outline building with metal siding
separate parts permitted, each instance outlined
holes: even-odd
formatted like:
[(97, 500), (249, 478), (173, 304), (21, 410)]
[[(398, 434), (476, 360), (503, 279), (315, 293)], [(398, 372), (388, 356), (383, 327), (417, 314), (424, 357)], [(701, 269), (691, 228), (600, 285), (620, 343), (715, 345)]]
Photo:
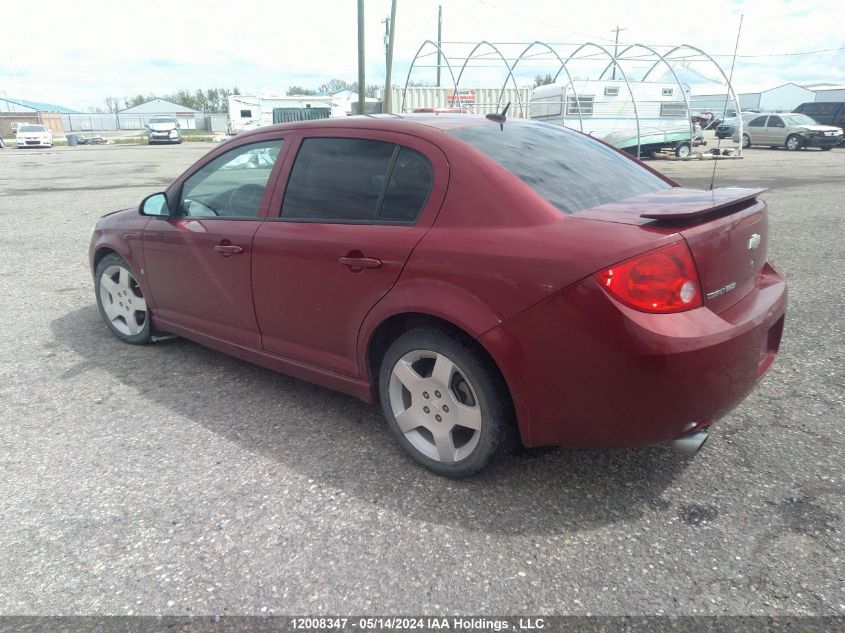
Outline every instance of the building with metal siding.
[(118, 114), (121, 129), (142, 129), (153, 116), (175, 116), (182, 129), (196, 129), (196, 116), (200, 112), (186, 106), (159, 98), (157, 98), (141, 104), (122, 110)]
[[(55, 106), (51, 104), (45, 104), (20, 100), (12, 100), (0, 97), (0, 136), (9, 137), (14, 137), (17, 124), (41, 124), (52, 131), (54, 135), (64, 135), (61, 116), (55, 108), (61, 108), (61, 106)], [(39, 106), (55, 109), (52, 110), (40, 110)]]

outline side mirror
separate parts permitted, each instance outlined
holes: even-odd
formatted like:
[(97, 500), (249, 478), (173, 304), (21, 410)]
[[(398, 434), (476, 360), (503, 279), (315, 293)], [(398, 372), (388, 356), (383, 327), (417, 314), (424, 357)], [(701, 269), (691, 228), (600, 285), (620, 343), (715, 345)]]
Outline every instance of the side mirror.
[(149, 196), (142, 201), (139, 207), (139, 213), (144, 216), (161, 217), (168, 217), (171, 215), (166, 196), (164, 193), (157, 193)]

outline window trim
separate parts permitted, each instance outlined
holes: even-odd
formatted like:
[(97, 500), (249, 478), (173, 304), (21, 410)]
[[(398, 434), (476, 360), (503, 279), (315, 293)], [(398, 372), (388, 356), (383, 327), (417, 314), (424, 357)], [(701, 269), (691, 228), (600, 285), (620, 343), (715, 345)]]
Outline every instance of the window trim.
[(289, 147), (294, 139), (289, 134), (283, 135), (269, 133), (228, 148), (224, 146), (214, 150), (204, 157), (206, 159), (185, 174), (164, 192), (170, 206), (171, 199), (175, 201), (174, 205), (177, 209), (181, 208), (182, 197), (185, 183), (210, 163), (226, 154), (242, 148), (262, 143), (279, 142), (280, 146), (279, 154), (269, 175), (261, 201), (259, 205), (258, 213), (255, 217), (233, 216), (188, 216), (175, 214), (172, 210), (169, 219), (186, 220), (227, 220), (262, 221), (267, 219), (271, 201), (278, 184), (279, 176), (288, 157)]
[(567, 94), (565, 99), (564, 116), (574, 116), (576, 117), (593, 116), (595, 101), (595, 95)]
[[(659, 116), (663, 118), (687, 118), (688, 112), (686, 101), (664, 101), (660, 103), (660, 107)], [(665, 112), (667, 106), (678, 107), (678, 109), (683, 109), (683, 112), (677, 113)]]
[(604, 86), (604, 96), (618, 96), (620, 92), (619, 86)]
[[(430, 158), (423, 152), (418, 149), (394, 140), (372, 138), (366, 134), (348, 136), (332, 134), (332, 130), (327, 134), (309, 134), (310, 130), (304, 130), (297, 140), (296, 151), (292, 153), (291, 165), (286, 166), (287, 174), (284, 188), (280, 192), (280, 199), (278, 203), (278, 215), (267, 217), (267, 221), (273, 221), (320, 224), (379, 225), (388, 226), (415, 226), (420, 220), (431, 198), (435, 183), (435, 167)], [(299, 154), (305, 142), (312, 139), (359, 140), (392, 144), (393, 150), (385, 175), (385, 179), (382, 185), (376, 205), (376, 212), (372, 220), (360, 220), (282, 217), (284, 201), (287, 194), (291, 176)], [(389, 184), (400, 152), (403, 147), (415, 152), (424, 158), (430, 166), (432, 174), (432, 179), (425, 199), (420, 207), (414, 220), (405, 221), (401, 220), (382, 220), (381, 216)]]
[[(443, 150), (425, 137), (406, 131), (394, 131), (369, 127), (365, 128), (356, 126), (327, 126), (324, 121), (313, 121), (294, 129), (285, 131), (285, 157), (276, 176), (273, 192), (267, 207), (266, 221), (288, 221), (279, 217), (283, 200), (294, 159), (304, 138), (323, 137), (378, 140), (398, 144), (416, 151), (423, 155), (430, 163), (433, 169), (433, 184), (425, 206), (413, 225), (397, 222), (383, 222), (383, 226), (398, 226), (414, 230), (426, 230), (432, 226), (443, 205), (449, 185), (451, 172), (449, 162)], [(281, 136), (279, 132), (267, 131), (267, 137)]]

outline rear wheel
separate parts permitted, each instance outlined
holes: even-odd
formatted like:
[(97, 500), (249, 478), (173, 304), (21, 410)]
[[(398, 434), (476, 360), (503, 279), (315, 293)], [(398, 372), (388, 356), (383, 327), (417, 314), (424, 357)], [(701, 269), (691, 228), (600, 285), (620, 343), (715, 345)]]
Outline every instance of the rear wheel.
[(508, 393), (501, 377), (485, 356), (470, 343), (444, 330), (422, 328), (408, 331), (393, 342), (384, 356), (379, 377), (380, 399), (388, 424), (400, 445), (412, 458), (437, 474), (456, 478), (467, 477), (483, 469), (500, 450), (511, 443), (514, 437), (514, 418)]
[(677, 145), (675, 149), (675, 153), (676, 157), (683, 158), (689, 157), (691, 154), (691, 147), (689, 143), (684, 142)]
[(751, 144), (751, 140), (749, 135), (744, 133), (742, 137), (742, 148), (745, 149), (750, 148)]
[(823, 151), (827, 151), (832, 150), (833, 147), (831, 146), (822, 146), (821, 149)]
[(804, 144), (803, 139), (799, 135), (793, 134), (786, 139), (785, 146), (787, 150), (794, 151), (802, 148)]
[(100, 261), (95, 272), (97, 304), (102, 318), (115, 336), (125, 342), (132, 344), (145, 344), (150, 342), (151, 336), (149, 314), (144, 296), (138, 283), (128, 264), (117, 254), (109, 254)]

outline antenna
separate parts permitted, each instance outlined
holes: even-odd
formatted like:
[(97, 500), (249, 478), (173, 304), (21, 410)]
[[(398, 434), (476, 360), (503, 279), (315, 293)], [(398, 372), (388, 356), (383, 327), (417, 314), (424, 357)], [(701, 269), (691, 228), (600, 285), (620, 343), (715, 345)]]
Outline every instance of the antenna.
[[(732, 79), (734, 70), (741, 30), (744, 14), (741, 14), (738, 29), (733, 58), (729, 75), (724, 108), (723, 109), (723, 121), (726, 114), (728, 101), (730, 96), (730, 87), (732, 84)], [(714, 157), (714, 165), (709, 190), (712, 191), (714, 187), (716, 168), (719, 159)], [(736, 111), (739, 125), (741, 126), (741, 109), (738, 102), (736, 104)], [(721, 144), (721, 138), (718, 138), (717, 149), (719, 149)], [(739, 142), (742, 143), (741, 137)]]
[(489, 120), (493, 121), (500, 124), (500, 130), (503, 130), (503, 125), (506, 120), (506, 114), (511, 104), (510, 100), (501, 113), (490, 113), (484, 116)]

